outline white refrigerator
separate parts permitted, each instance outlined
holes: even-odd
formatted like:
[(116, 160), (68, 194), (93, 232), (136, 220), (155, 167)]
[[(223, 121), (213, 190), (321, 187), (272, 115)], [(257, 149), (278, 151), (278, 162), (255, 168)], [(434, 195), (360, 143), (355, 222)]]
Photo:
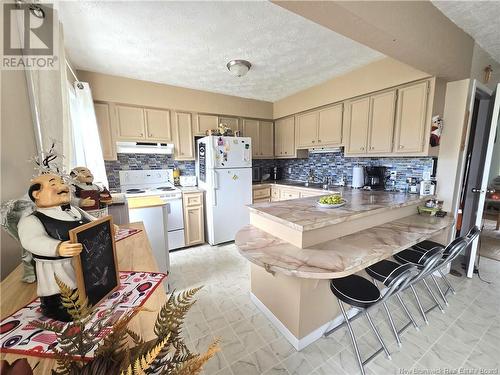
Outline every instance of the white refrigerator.
[(249, 223), (249, 214), (247, 206), (252, 203), (252, 160), (251, 139), (247, 137), (232, 137), (208, 136), (197, 140), (196, 151), (196, 172), (199, 187), (206, 191), (206, 221), (208, 244), (214, 245), (234, 240), (236, 234), (241, 228)]

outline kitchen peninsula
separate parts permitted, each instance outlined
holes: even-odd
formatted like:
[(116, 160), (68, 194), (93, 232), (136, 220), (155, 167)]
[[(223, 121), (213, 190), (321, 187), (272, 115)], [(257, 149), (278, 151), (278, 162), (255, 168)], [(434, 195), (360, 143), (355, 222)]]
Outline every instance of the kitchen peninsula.
[(239, 231), (235, 241), (240, 253), (251, 262), (251, 297), (254, 302), (298, 351), (320, 337), (339, 314), (335, 299), (329, 289), (329, 279), (342, 277), (363, 271), (366, 267), (424, 240), (443, 234), (452, 224), (452, 218), (440, 218), (417, 215), (417, 207), (427, 198), (395, 192), (354, 190), (347, 188), (337, 188), (347, 202), (345, 206), (334, 209), (319, 208), (316, 204), (318, 196), (267, 203), (260, 203), (249, 206), (250, 214), (250, 224)]

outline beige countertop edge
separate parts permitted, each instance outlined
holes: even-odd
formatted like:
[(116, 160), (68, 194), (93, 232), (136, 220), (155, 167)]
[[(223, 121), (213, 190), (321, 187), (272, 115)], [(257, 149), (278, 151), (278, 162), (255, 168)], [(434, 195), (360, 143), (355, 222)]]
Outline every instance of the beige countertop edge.
[[(393, 255), (410, 247), (437, 234), (453, 225), (454, 221), (451, 217), (445, 217), (442, 224), (431, 233), (418, 238), (394, 249), (390, 254), (386, 254), (374, 257), (368, 261), (359, 263), (357, 265), (342, 271), (334, 272), (326, 270), (324, 271), (309, 271), (286, 268), (279, 266), (267, 264), (258, 260), (253, 257), (248, 255), (246, 251), (240, 249), (236, 239), (235, 243), (238, 249), (238, 252), (246, 259), (252, 263), (261, 267), (262, 267), (271, 273), (279, 273), (288, 276), (310, 279), (330, 279), (339, 278), (354, 274), (384, 259), (388, 259)], [(246, 226), (248, 227), (252, 227), (256, 230), (265, 233), (266, 232), (251, 225)], [(276, 237), (276, 241), (286, 244), (286, 242)], [(289, 244), (290, 248), (296, 250), (296, 246)], [(333, 240), (338, 242), (342, 238)], [(268, 236), (275, 237), (269, 234), (265, 234)], [(325, 251), (336, 251), (334, 250), (322, 250)], [(349, 235), (350, 236), (356, 235), (356, 233)]]
[[(291, 228), (302, 232), (322, 228), (328, 226), (358, 219), (364, 217), (385, 212), (394, 209), (406, 207), (412, 205), (418, 205), (424, 201), (431, 198), (429, 195), (421, 198), (418, 200), (410, 201), (398, 204), (388, 206), (384, 206), (370, 210), (355, 212), (350, 215), (338, 218), (321, 220), (320, 218), (314, 223), (303, 225), (297, 224), (260, 210), (258, 206), (261, 204), (264, 205), (269, 205), (269, 203), (259, 203), (247, 206), (251, 212), (262, 216), (273, 221), (283, 224)], [(289, 201), (311, 199), (311, 197), (299, 198)]]

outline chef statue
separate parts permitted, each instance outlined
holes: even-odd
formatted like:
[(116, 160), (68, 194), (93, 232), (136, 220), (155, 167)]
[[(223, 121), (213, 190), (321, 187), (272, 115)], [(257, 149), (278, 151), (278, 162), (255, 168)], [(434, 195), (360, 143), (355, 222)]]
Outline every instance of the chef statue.
[(112, 198), (109, 191), (105, 187), (101, 187), (93, 183), (94, 177), (90, 170), (85, 167), (76, 167), (71, 171), (70, 175), (74, 180), (73, 185), (75, 189), (75, 196), (73, 204), (77, 205), (84, 210), (92, 210), (101, 208), (101, 203), (105, 205), (111, 204)]
[(82, 210), (70, 205), (70, 188), (58, 174), (46, 173), (34, 178), (31, 182), (28, 192), (29, 197), (36, 205), (35, 211), (31, 214), (22, 218), (18, 225), (19, 238), (23, 247), (32, 253), (36, 263), (37, 285), (37, 293), (40, 298), (42, 313), (47, 317), (62, 321), (70, 321), (71, 317), (61, 303), (60, 290), (55, 280), (55, 274), (63, 283), (76, 290), (76, 278), (72, 263), (72, 257), (78, 255), (82, 250), (82, 245), (78, 243), (70, 243), (68, 231), (95, 219)]

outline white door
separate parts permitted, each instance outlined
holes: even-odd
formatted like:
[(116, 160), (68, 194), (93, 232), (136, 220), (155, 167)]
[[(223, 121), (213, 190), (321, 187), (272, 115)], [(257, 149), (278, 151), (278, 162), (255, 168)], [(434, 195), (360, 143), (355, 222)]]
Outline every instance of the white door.
[[(485, 200), (487, 193), (489, 173), (491, 165), (494, 143), (500, 112), (500, 84), (498, 84), (495, 91), (493, 93), (489, 111), (490, 127), (488, 131), (484, 135), (488, 140), (486, 150), (483, 150), (484, 154), (484, 167), (481, 171), (482, 175), (478, 180), (479, 186), (466, 186), (467, 190), (466, 194), (470, 201), (474, 202), (477, 206), (475, 218), (475, 225), (481, 228), (482, 223)], [(479, 238), (473, 242), (470, 254), (467, 270), (467, 277), (471, 278), (473, 275), (475, 260), (479, 244)], [(466, 213), (464, 208), (464, 214)]]
[(212, 202), (212, 205), (207, 212), (211, 212), (211, 217), (207, 219), (208, 233), (208, 242), (213, 245), (234, 240), (236, 234), (241, 228), (249, 223), (249, 212), (246, 206), (252, 203), (252, 177), (251, 168), (243, 168), (241, 169), (219, 169), (214, 171), (215, 186), (212, 192), (215, 196)]
[(247, 137), (212, 137), (212, 151), (214, 160), (213, 164), (215, 168), (240, 168), (251, 167), (252, 161), (251, 139)]

